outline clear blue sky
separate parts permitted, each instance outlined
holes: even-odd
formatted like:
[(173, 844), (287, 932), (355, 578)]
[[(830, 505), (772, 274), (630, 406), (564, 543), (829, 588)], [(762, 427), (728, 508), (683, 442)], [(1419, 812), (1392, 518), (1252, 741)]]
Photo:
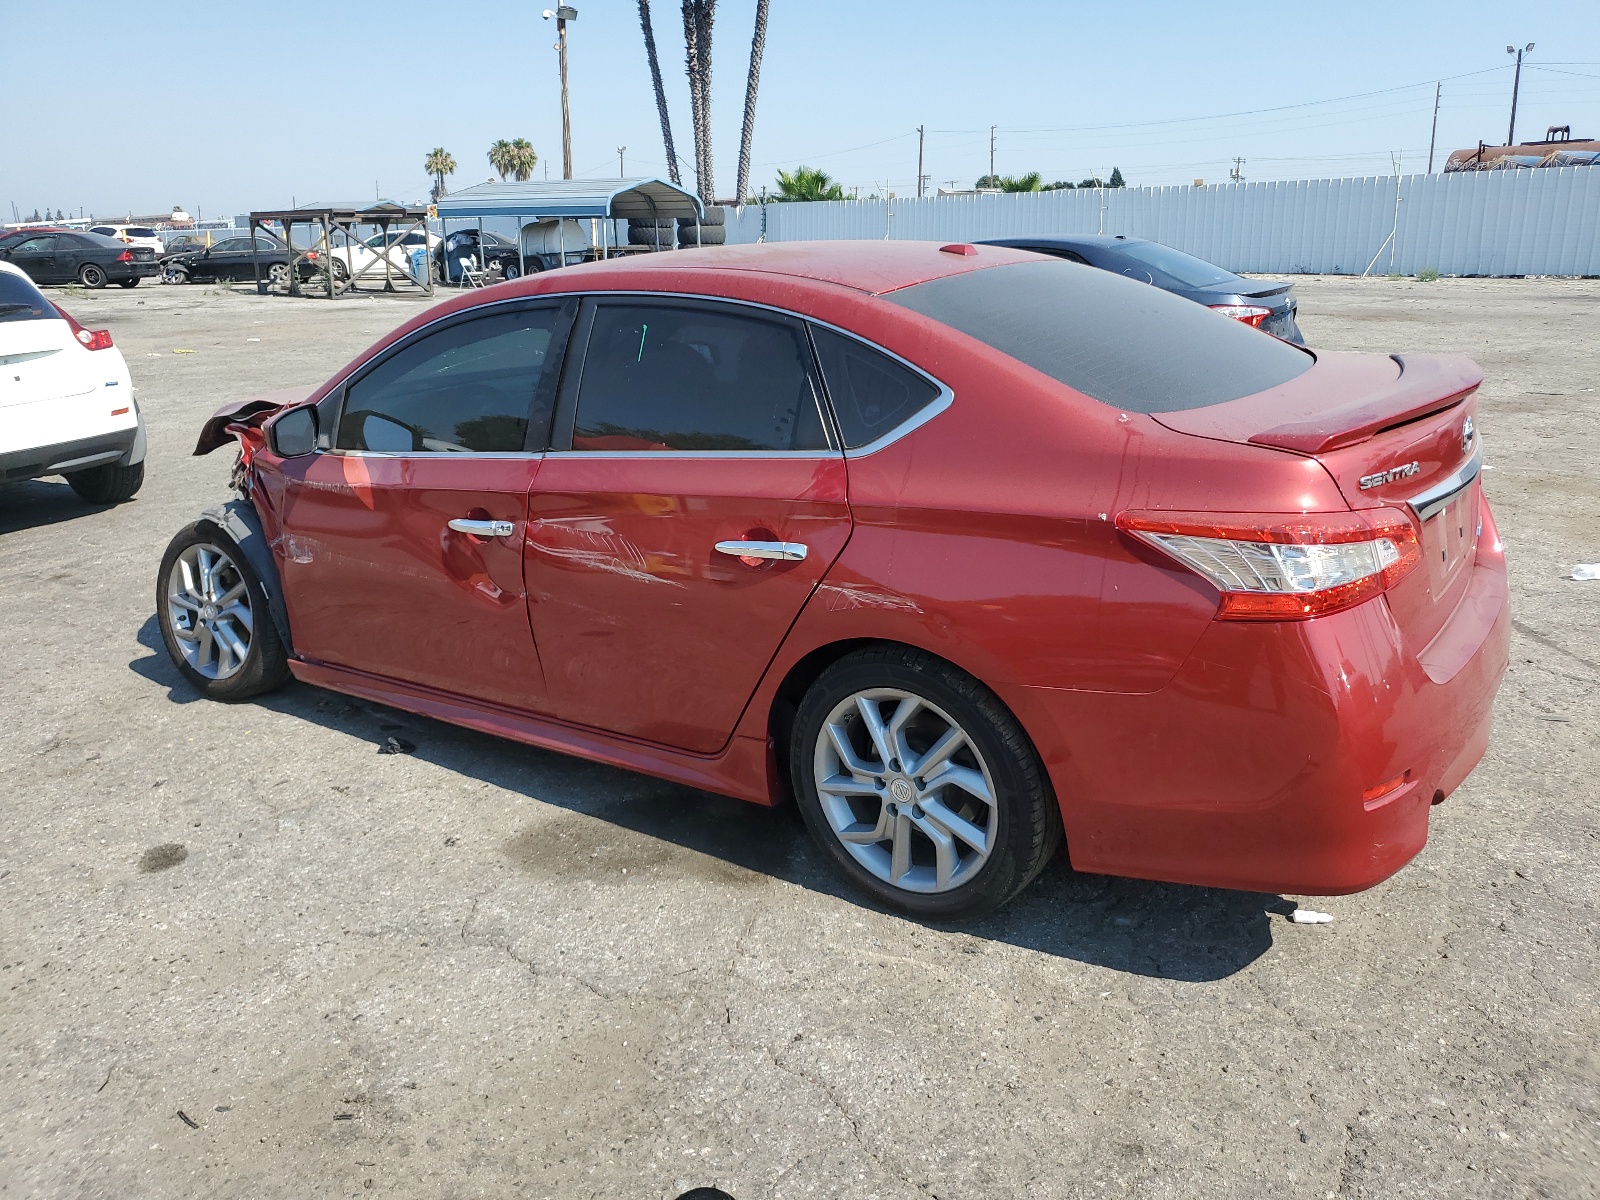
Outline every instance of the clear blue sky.
[[(917, 124), (927, 125), (926, 168), (934, 183), (969, 187), (988, 167), (989, 126), (998, 125), (997, 170), (1074, 181), (1118, 165), (1132, 185), (1224, 180), (1236, 154), (1249, 180), (1389, 173), (1392, 150), (1408, 171), (1425, 166), (1435, 79), (1445, 79), (1439, 129), (1440, 152), (1504, 138), (1512, 79), (1506, 44), (1538, 43), (1524, 68), (1518, 134), (1538, 137), (1552, 123), (1600, 138), (1600, 4), (1593, 0), (1344, 0), (1336, 4), (864, 2), (772, 0), (754, 149), (753, 186), (771, 182), (778, 166), (816, 165), (861, 191), (915, 192)], [(526, 136), (559, 178), (560, 122), (553, 24), (538, 17), (546, 1), (470, 0), (452, 5), (399, 0), (358, 10), (338, 3), (170, 3), (163, 9), (84, 0), (70, 6), (71, 20), (8, 16), (0, 63), (7, 112), (0, 122), (0, 204), (99, 212), (162, 212), (177, 204), (211, 217), (317, 199), (422, 198), (429, 184), (421, 163), (431, 146), (445, 145), (460, 163), (453, 188), (490, 177), (485, 151), (494, 138)], [(580, 176), (615, 176), (622, 144), (629, 174), (665, 174), (664, 154), (633, 0), (578, 0), (570, 42), (575, 171)], [(718, 195), (732, 193), (754, 0), (720, 0), (715, 28), (714, 131)], [(680, 156), (692, 159), (679, 4), (657, 0), (653, 8)], [(282, 14), (294, 14), (294, 49), (286, 55)], [(49, 49), (15, 33), (37, 24)]]

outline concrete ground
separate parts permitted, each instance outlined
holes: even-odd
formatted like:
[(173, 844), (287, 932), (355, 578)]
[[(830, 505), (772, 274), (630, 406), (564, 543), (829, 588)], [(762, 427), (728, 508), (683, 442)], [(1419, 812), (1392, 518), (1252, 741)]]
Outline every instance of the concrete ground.
[[(3, 824), (0, 846), (0, 1194), (35, 1197), (481, 1196), (663, 1198), (715, 1182), (739, 1200), (1051, 1197), (1575, 1197), (1600, 1195), (1600, 1065), (1596, 1056), (1600, 853), (1600, 583), (1568, 580), (1573, 563), (1600, 561), (1600, 281), (1307, 279), (1297, 282), (1309, 341), (1327, 348), (1462, 350), (1480, 359), (1488, 489), (1509, 549), (1517, 623), (1488, 758), (1435, 816), (1428, 849), (1393, 880), (1364, 894), (1314, 903), (1337, 917), (1331, 926), (1289, 924), (1295, 899), (1078, 876), (1059, 863), (1003, 914), (960, 928), (935, 928), (873, 910), (839, 889), (793, 818), (292, 685), (259, 704), (199, 702), (166, 660), (152, 615), (155, 565), (170, 534), (225, 493), (232, 454), (188, 457), (201, 420), (227, 398), (321, 379), (418, 307), (413, 300), (274, 300), (191, 285), (60, 297), (86, 325), (110, 327), (130, 363), (151, 428), (148, 484), (132, 504), (85, 508), (59, 480), (0, 487)], [(414, 755), (379, 756), (390, 733), (416, 743)]]

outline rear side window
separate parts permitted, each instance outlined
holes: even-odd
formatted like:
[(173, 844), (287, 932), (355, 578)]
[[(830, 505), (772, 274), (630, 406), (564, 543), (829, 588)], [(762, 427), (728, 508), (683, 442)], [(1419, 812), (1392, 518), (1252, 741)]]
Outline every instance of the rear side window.
[(805, 363), (808, 352), (800, 327), (709, 307), (638, 304), (602, 304), (597, 309), (584, 363), (572, 439), (573, 450), (792, 451), (827, 449), (827, 438)]
[(846, 449), (859, 449), (886, 435), (938, 398), (941, 390), (931, 381), (884, 354), (854, 339), (819, 326), (812, 326), (812, 335), (824, 379)]
[(43, 319), (58, 319), (58, 315), (54, 308), (28, 279), (5, 271), (0, 271), (0, 322)]
[[(525, 449), (536, 396), (560, 313), (555, 307), (516, 311), (462, 321), (423, 337), (392, 354), (348, 388), (335, 448), (403, 453), (436, 452), (520, 453)], [(549, 415), (544, 410), (535, 433), (541, 449)]]
[(1084, 270), (1063, 262), (1040, 261), (1010, 264), (942, 278), (887, 294), (884, 298), (957, 329), (1099, 401), (1126, 411), (1157, 413), (1216, 405), (1277, 386), (1308, 370), (1315, 360), (1309, 353), (1168, 292), (1103, 271)]

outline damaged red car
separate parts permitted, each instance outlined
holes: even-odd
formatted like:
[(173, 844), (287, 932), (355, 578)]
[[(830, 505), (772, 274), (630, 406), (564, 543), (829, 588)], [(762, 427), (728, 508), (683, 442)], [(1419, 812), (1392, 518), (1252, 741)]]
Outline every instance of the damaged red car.
[(1081, 265), (993, 246), (858, 242), (724, 247), (575, 267), (478, 291), (429, 310), (379, 342), (321, 387), (231, 404), (205, 427), (196, 453), (239, 441), (238, 496), (179, 532), (160, 563), (156, 597), (165, 644), (183, 676), (206, 696), (237, 701), (295, 679), (457, 724), (757, 802), (795, 800), (824, 854), (848, 880), (882, 903), (933, 918), (991, 909), (1024, 888), (1062, 843), (1077, 870), (1262, 891), (1327, 894), (1365, 889), (1397, 871), (1424, 847), (1431, 809), (1456, 789), (1486, 750), (1493, 696), (1507, 664), (1509, 613), (1504, 553), (1479, 481), (1478, 368), (1461, 357), (1309, 352), (1166, 293)]

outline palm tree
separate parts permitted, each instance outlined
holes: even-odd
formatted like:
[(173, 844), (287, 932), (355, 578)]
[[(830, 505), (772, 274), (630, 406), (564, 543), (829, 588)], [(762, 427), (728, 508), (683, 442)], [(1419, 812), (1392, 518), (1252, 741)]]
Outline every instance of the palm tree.
[(538, 161), (538, 156), (531, 144), (524, 138), (520, 137), (511, 142), (511, 164), (510, 168), (517, 182), (527, 182), (531, 177), (532, 172)]
[(1027, 192), (1033, 192), (1042, 190), (1042, 178), (1039, 172), (1035, 171), (1019, 176), (1007, 176), (999, 178), (998, 185), (1001, 190), (1008, 193)]
[(657, 53), (649, 7), (649, 0), (638, 0), (639, 15), (661, 126), (670, 179), (672, 183), (682, 185), (671, 129), (670, 118)]
[(846, 198), (842, 187), (823, 170), (800, 165), (792, 172), (778, 171), (776, 201), (834, 201)]
[(759, 75), (765, 40), (769, 0), (757, 0), (754, 30), (752, 40), (745, 106), (738, 162), (735, 198), (737, 203), (743, 203), (748, 189), (751, 150)]
[(499, 139), (492, 144), (488, 152), (487, 157), (493, 169), (499, 174), (503, 182), (515, 168), (515, 151), (511, 142), (504, 139)]
[(444, 180), (446, 176), (454, 173), (457, 164), (449, 152), (442, 147), (437, 147), (430, 152), (425, 160), (425, 171), (435, 176), (434, 196), (436, 200), (445, 194)]
[(714, 187), (710, 123), (711, 45), (716, 0), (682, 0), (686, 47), (686, 68), (690, 89), (691, 113), (695, 143), (696, 189), (702, 201), (711, 202), (714, 198)]

